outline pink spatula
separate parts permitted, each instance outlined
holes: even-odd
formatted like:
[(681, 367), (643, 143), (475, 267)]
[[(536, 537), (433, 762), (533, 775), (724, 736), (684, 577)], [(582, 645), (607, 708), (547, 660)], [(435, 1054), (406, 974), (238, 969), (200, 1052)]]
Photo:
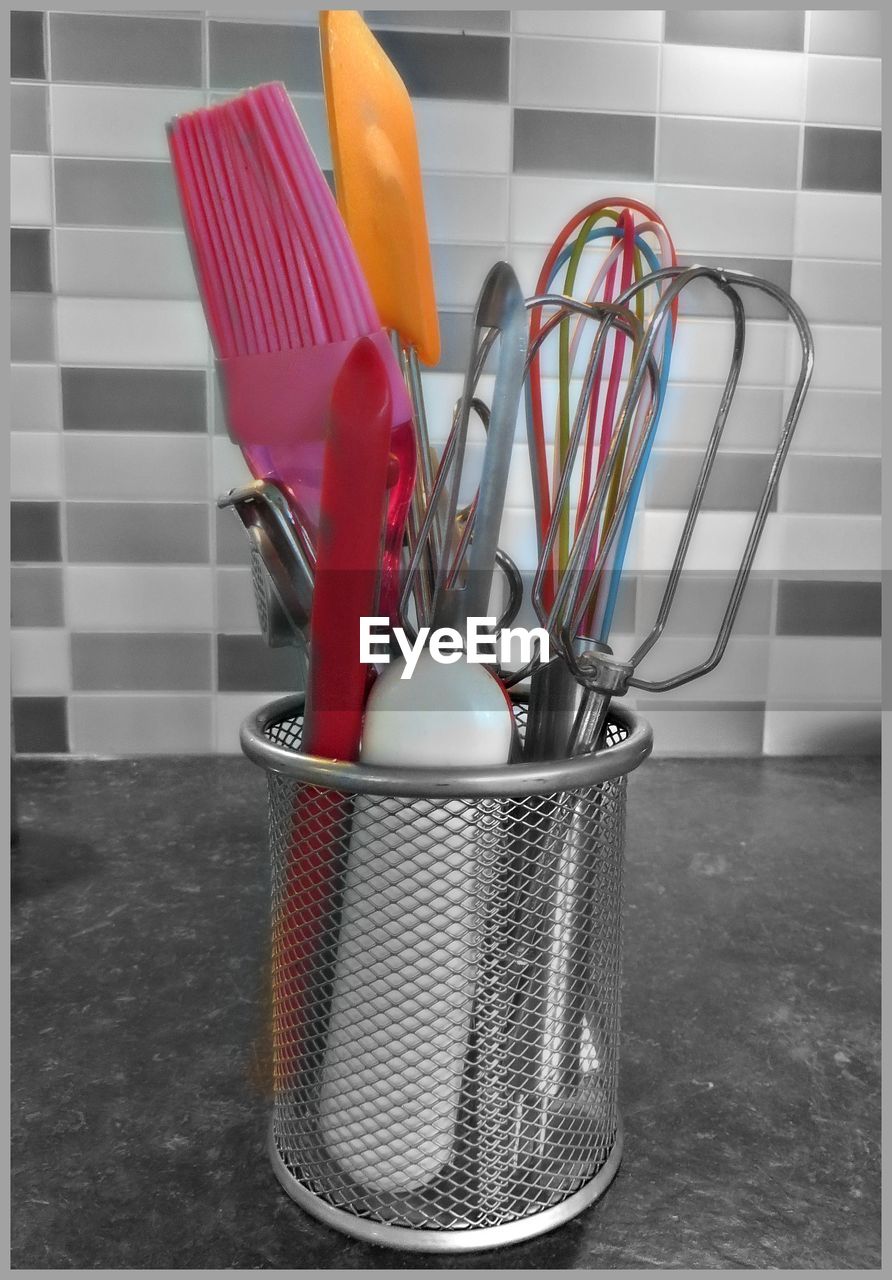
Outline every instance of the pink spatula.
[(399, 591), (398, 576), (405, 521), (414, 481), (415, 457), (409, 400), (398, 364), (377, 315), (345, 227), (283, 84), (275, 83), (255, 87), (222, 104), (177, 117), (168, 126), (169, 147), (225, 401), (228, 426), (256, 477), (278, 480), (313, 535), (318, 528), (323, 455), (332, 387), (355, 340), (368, 335), (379, 351), (388, 376), (392, 400), (390, 488), (382, 565), (381, 611), (395, 617)]

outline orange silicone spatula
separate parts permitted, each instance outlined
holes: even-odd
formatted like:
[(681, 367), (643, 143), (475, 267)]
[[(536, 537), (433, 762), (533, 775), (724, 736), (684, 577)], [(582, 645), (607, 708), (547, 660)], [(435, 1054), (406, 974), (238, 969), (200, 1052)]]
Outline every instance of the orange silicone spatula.
[(404, 346), (414, 350), (423, 364), (436, 365), (440, 354), (440, 339), (414, 117), (410, 98), (402, 80), (357, 10), (321, 11), (320, 32), (323, 79), (338, 206), (345, 221), (383, 325), (398, 332)]

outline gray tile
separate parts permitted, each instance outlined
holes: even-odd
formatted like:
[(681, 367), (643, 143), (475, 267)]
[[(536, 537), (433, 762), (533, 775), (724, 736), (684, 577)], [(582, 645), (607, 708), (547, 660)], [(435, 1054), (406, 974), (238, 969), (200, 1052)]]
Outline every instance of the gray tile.
[(65, 430), (104, 431), (131, 431), (203, 433), (206, 429), (206, 378), (203, 371), (150, 369), (63, 367), (61, 372), (63, 423)]
[(11, 228), (10, 281), (12, 292), (52, 293), (49, 230), (44, 228)]
[(762, 755), (766, 708), (765, 703), (687, 703), (672, 701), (665, 695), (657, 698), (640, 697), (636, 699), (636, 708), (653, 727), (656, 757), (711, 756), (749, 757)]
[(68, 539), (68, 560), (73, 563), (138, 564), (205, 564), (209, 562), (208, 508), (203, 504), (159, 503), (69, 502), (66, 508)]
[(67, 703), (65, 697), (18, 697), (12, 699), (12, 707), (16, 754), (41, 754), (68, 753), (69, 747), (67, 712)]
[(246, 566), (250, 565), (250, 547), (246, 531), (239, 518), (231, 508), (221, 509), (215, 507), (216, 537), (216, 564), (221, 565)]
[(36, 562), (57, 561), (61, 560), (60, 523), (60, 508), (58, 502), (30, 501), (12, 501), (11, 506), (11, 560), (22, 562)]
[(809, 52), (816, 53), (865, 56), (879, 56), (882, 48), (882, 15), (880, 10), (848, 10), (814, 9), (811, 13), (809, 39)]
[(33, 294), (13, 294), (10, 301), (11, 355), (12, 362), (52, 362), (55, 358), (55, 341), (52, 298)]
[(177, 227), (181, 225), (179, 204), (170, 164), (166, 161), (149, 161), (72, 158), (57, 158), (54, 163), (56, 214), (56, 224), (99, 226), (154, 227)]
[(10, 571), (11, 622), (14, 627), (30, 628), (43, 627), (62, 627), (64, 623), (64, 608), (62, 570), (60, 566), (43, 565), (34, 567), (12, 565)]
[(881, 469), (876, 458), (827, 457), (802, 455), (788, 459), (782, 481), (783, 493), (782, 510), (789, 512), (877, 515), (881, 509)]
[(201, 22), (192, 20), (171, 18), (59, 12), (49, 15), (53, 81), (105, 83), (120, 85), (153, 85), (202, 87), (201, 45)]
[(805, 133), (802, 185), (804, 190), (824, 190), (862, 192), (881, 192), (881, 132), (877, 130), (864, 130), (814, 126), (806, 126)]
[(44, 13), (39, 11), (34, 12), (13, 10), (10, 15), (10, 25), (11, 75), (13, 79), (46, 79), (44, 23)]
[(283, 693), (295, 691), (304, 687), (305, 679), (304, 659), (296, 648), (287, 646), (270, 650), (260, 636), (235, 635), (218, 635), (217, 640), (218, 688), (220, 692), (256, 691), (265, 692), (281, 689)]
[(393, 31), (377, 31), (376, 37), (401, 76), (411, 96), (507, 102), (509, 78), (509, 40), (496, 36), (450, 35)]
[(515, 173), (580, 174), (598, 177), (653, 180), (654, 171), (655, 117), (528, 109), (514, 110), (514, 141), (513, 164)]
[(71, 637), (72, 688), (76, 691), (202, 691), (211, 689), (211, 636), (198, 634), (134, 634), (74, 633)]
[(872, 637), (881, 635), (881, 584), (877, 582), (783, 580), (778, 583), (777, 634), (795, 636), (847, 636)]
[[(755, 511), (765, 488), (771, 463), (771, 454), (733, 454), (720, 452), (716, 459), (703, 502), (703, 510), (738, 511)], [(667, 451), (655, 449), (649, 462), (645, 480), (646, 504), (649, 509), (686, 510), (690, 503), (703, 456), (695, 451)]]
[(459, 372), (465, 373), (470, 355), (470, 346), (473, 327), (471, 312), (461, 312), (441, 311), (439, 315), (441, 344), (441, 356), (437, 367), (438, 371)]
[(313, 27), (302, 28), (288, 25), (211, 21), (209, 25), (210, 88), (240, 90), (245, 86), (273, 81), (282, 81), (290, 91), (322, 92), (322, 85), (318, 30)]
[[(733, 588), (734, 575), (684, 571), (666, 625), (665, 635), (684, 636), (716, 635)], [(752, 575), (746, 587), (734, 628), (734, 635), (760, 636), (769, 634), (771, 625), (772, 583), (770, 578)], [(643, 574), (639, 580), (635, 633), (643, 637), (654, 625), (667, 582), (666, 575)]]
[(48, 149), (47, 110), (47, 89), (44, 85), (12, 84), (10, 99), (10, 131), (11, 151), (25, 153), (46, 153)]
[[(679, 254), (679, 263), (688, 266), (695, 264), (739, 270), (769, 280), (789, 292), (791, 288), (792, 262), (786, 259), (767, 259), (740, 257)], [(713, 283), (706, 280), (695, 282), (685, 288), (680, 298), (680, 313), (693, 316), (718, 316), (726, 318), (730, 315), (730, 302)], [(786, 308), (760, 289), (741, 287), (740, 293), (749, 319), (787, 319)]]
[(882, 288), (882, 268), (877, 264), (807, 260), (799, 259), (796, 264), (793, 279), (793, 295), (811, 322), (848, 323), (879, 326), (882, 322), (883, 297)]
[(431, 248), (431, 254), (436, 296), (439, 305), (443, 307), (465, 307), (472, 309), (476, 303), (482, 283), (496, 256), (494, 250), (490, 247), (468, 245), (434, 244)]
[(409, 28), (416, 29), (432, 28), (449, 31), (508, 32), (510, 25), (510, 10), (467, 11), (463, 10), (443, 11), (413, 9), (394, 11), (364, 11), (365, 22), (373, 29), (380, 26)]
[(798, 51), (804, 49), (804, 10), (691, 10), (667, 9), (664, 41), (668, 43)]
[(749, 187), (766, 189), (795, 190), (797, 185), (799, 126), (793, 124), (704, 120), (666, 116), (661, 121), (657, 181), (713, 186)]

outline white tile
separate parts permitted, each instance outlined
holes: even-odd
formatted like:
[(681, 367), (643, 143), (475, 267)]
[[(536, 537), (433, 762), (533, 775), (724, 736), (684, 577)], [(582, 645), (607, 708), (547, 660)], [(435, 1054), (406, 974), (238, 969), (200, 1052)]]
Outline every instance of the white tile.
[(452, 100), (415, 98), (412, 103), (416, 126), (421, 164), (425, 171), (438, 171), (507, 174), (509, 170), (511, 139), (511, 108), (506, 104), (468, 103)]
[(576, 40), (548, 40), (519, 38), (514, 40), (514, 103), (520, 106), (619, 112), (655, 112), (657, 105), (658, 64), (659, 52), (657, 45), (626, 43), (583, 43)]
[(208, 358), (208, 333), (201, 304), (196, 301), (182, 301), (59, 297), (58, 302), (59, 357), (62, 363), (143, 366), (204, 366)]
[(877, 571), (881, 568), (881, 522), (879, 516), (815, 515), (791, 515), (768, 517), (776, 522), (777, 531), (769, 564), (757, 563), (759, 568), (770, 568), (778, 572), (804, 571), (826, 574)]
[(665, 45), (663, 51), (660, 107), (663, 112), (670, 114), (712, 115), (746, 118), (799, 120), (803, 110), (806, 62), (804, 54), (774, 51), (674, 45)]
[(125, 501), (202, 501), (208, 498), (208, 444), (206, 438), (169, 434), (65, 432), (64, 453), (66, 473), (66, 494), (69, 499), (91, 499)]
[(424, 177), (424, 193), (429, 237), (431, 241), (454, 242), (458, 241), (501, 244), (505, 242), (507, 230), (508, 182), (506, 178), (429, 174)]
[(653, 208), (656, 189), (652, 183), (614, 182), (599, 178), (578, 178), (515, 176), (511, 178), (510, 211), (510, 238), (513, 243), (550, 245), (566, 223), (584, 208), (596, 201), (607, 199), (618, 205), (631, 198)]
[(577, 10), (527, 9), (513, 11), (514, 31), (527, 34), (623, 40), (642, 40), (659, 41), (662, 35), (664, 11), (643, 9), (583, 9)]
[(864, 454), (879, 456), (882, 448), (882, 400), (879, 393), (809, 390), (793, 440), (793, 451), (797, 453)]
[(796, 197), (796, 226), (794, 251), (797, 256), (868, 261), (879, 261), (881, 256), (881, 196), (877, 194), (814, 192), (799, 192)]
[[(657, 444), (663, 446), (705, 447), (721, 397), (721, 386), (717, 384), (682, 384), (671, 378), (658, 429)], [(781, 390), (751, 388), (741, 385), (736, 392), (729, 417), (722, 438), (722, 448), (774, 449), (779, 438), (783, 416)]]
[(853, 703), (866, 702), (879, 704), (881, 693), (881, 642), (879, 638), (776, 637), (772, 643), (769, 684), (769, 697), (772, 702)]
[(75, 695), (69, 699), (69, 725), (72, 753), (85, 755), (118, 756), (209, 753), (213, 751), (213, 700), (209, 695), (136, 695)]
[[(332, 169), (332, 160), (326, 109), (324, 98), (321, 94), (291, 94), (290, 96), (320, 168)], [(223, 99), (231, 95), (222, 95)]]
[[(677, 326), (671, 360), (671, 377), (674, 382), (701, 382), (716, 383), (724, 380), (728, 373), (734, 342), (734, 322), (721, 320), (681, 318)], [(787, 360), (787, 327), (781, 323), (748, 321), (746, 325), (744, 356), (740, 383), (752, 385), (780, 386), (784, 382)]]
[(209, 630), (214, 626), (212, 572), (211, 568), (128, 566), (68, 566), (65, 570), (68, 624), (72, 630), (119, 630), (172, 631)]
[(880, 59), (854, 59), (811, 55), (808, 60), (808, 81), (806, 119), (811, 124), (850, 125), (869, 127), (881, 127), (881, 114), (882, 64)]
[[(698, 519), (685, 562), (685, 572), (735, 570), (739, 564), (753, 518), (749, 513), (704, 511)], [(656, 510), (639, 512), (635, 522), (640, 532), (640, 542), (634, 559), (627, 559), (627, 568), (650, 572), (665, 572), (670, 569), (677, 549), (684, 521), (684, 513)]]
[[(433, 445), (441, 449), (449, 434), (456, 404), (461, 397), (463, 380), (463, 374), (424, 370), (422, 375), (427, 419), (430, 438)], [(486, 404), (490, 402), (494, 378), (490, 375), (485, 375), (478, 385), (478, 392)]]
[(197, 109), (204, 105), (204, 95), (199, 91), (162, 88), (124, 88), (105, 86), (52, 84), (49, 89), (54, 154), (127, 158), (167, 159), (168, 154), (165, 125), (174, 115)]
[(56, 365), (25, 364), (11, 366), (10, 409), (10, 424), (13, 431), (39, 431), (58, 430), (61, 426), (61, 411), (59, 375)]
[(795, 193), (662, 185), (657, 188), (657, 206), (674, 240), (677, 252), (694, 254), (701, 253), (788, 257), (793, 249)]
[(259, 634), (260, 630), (250, 568), (235, 568), (218, 569), (216, 578), (217, 600), (217, 612), (216, 627), (219, 632), (227, 634)]
[(879, 709), (861, 706), (815, 710), (767, 708), (765, 720), (764, 754), (768, 756), (807, 755), (879, 755), (881, 743), (881, 714)]
[(10, 436), (10, 497), (15, 498), (53, 498), (63, 496), (62, 446), (60, 433), (28, 432), (13, 431)]
[(242, 487), (250, 483), (253, 477), (238, 446), (225, 437), (214, 437), (211, 444), (212, 454), (212, 465), (211, 488), (215, 497), (226, 493), (233, 488)]
[[(882, 330), (878, 327), (815, 325), (811, 326), (814, 342), (815, 360), (812, 384), (815, 388), (869, 390), (879, 390), (882, 382)], [(795, 348), (791, 346), (788, 375), (792, 379), (796, 373), (800, 356), (800, 349), (796, 343)]]
[(49, 225), (52, 221), (52, 200), (51, 163), (49, 157), (30, 155), (12, 155), (10, 159), (10, 208), (12, 225)]
[(55, 231), (56, 249), (56, 290), (59, 294), (92, 297), (192, 299), (198, 295), (187, 239), (181, 231), (151, 231), (102, 228), (60, 228)]
[(15, 696), (68, 693), (71, 686), (68, 633), (61, 628), (45, 629), (23, 629), (15, 628), (10, 631), (11, 643), (11, 690)]
[(213, 751), (224, 754), (240, 755), (239, 729), (243, 721), (260, 707), (281, 697), (281, 690), (265, 693), (218, 694), (216, 698), (216, 735)]

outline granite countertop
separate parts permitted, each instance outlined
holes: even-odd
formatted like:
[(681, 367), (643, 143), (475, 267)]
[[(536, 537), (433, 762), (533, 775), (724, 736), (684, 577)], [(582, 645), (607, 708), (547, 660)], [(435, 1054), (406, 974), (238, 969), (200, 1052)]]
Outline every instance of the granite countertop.
[(254, 1079), (252, 1046), (261, 1038), (268, 883), (263, 776), (242, 758), (166, 758), (131, 761), (23, 760), (16, 765), (22, 837), (13, 853), (12, 1264), (16, 1268), (455, 1269), (480, 1268), (878, 1268), (880, 1264), (880, 920), (879, 765), (875, 760), (649, 761), (632, 778), (629, 795), (621, 1096), (626, 1148), (618, 1177), (600, 1202), (548, 1236), (498, 1251), (454, 1256), (407, 1254), (350, 1240), (310, 1218), (278, 1188), (265, 1151), (267, 1104)]

